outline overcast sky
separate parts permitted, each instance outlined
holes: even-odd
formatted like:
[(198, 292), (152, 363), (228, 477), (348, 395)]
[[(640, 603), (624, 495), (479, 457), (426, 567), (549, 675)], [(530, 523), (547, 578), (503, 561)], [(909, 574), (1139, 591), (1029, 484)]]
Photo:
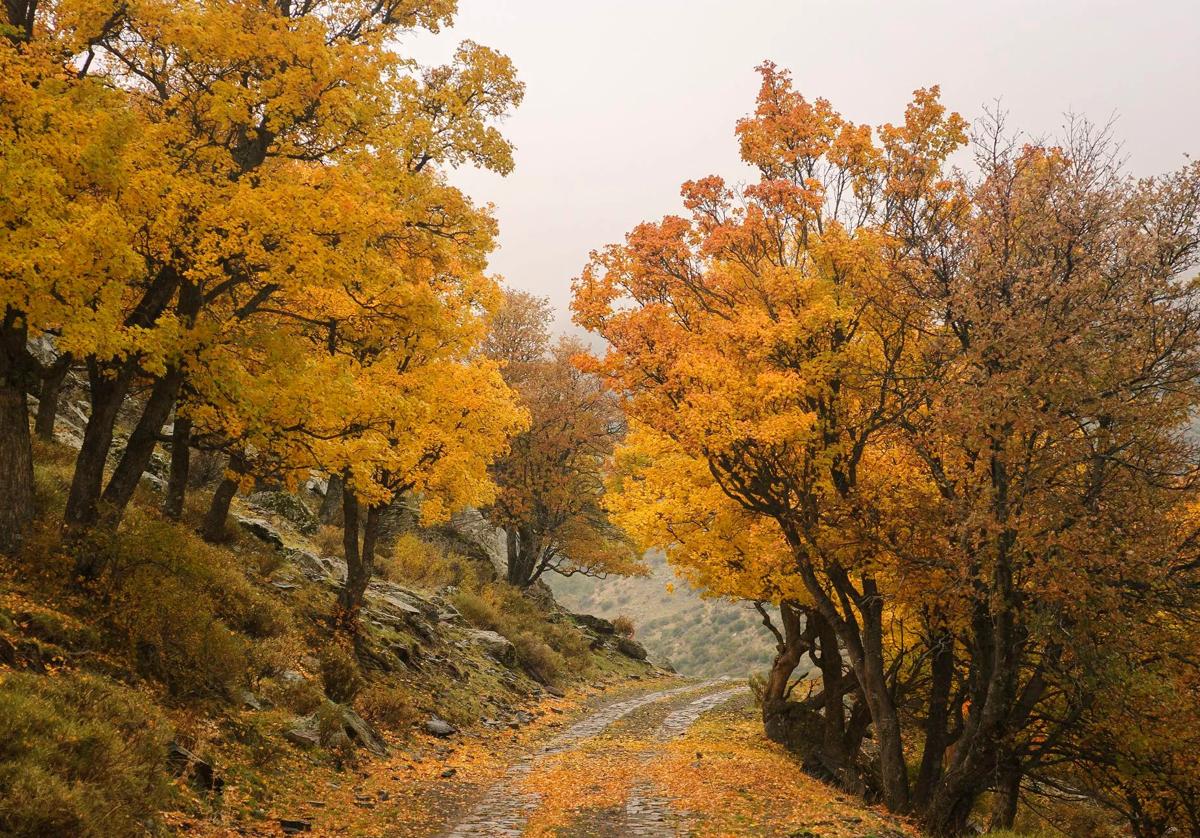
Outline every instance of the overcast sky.
[(1037, 136), (1055, 132), (1069, 110), (1102, 122), (1116, 115), (1116, 132), (1134, 174), (1151, 174), (1175, 168), (1200, 149), (1200, 0), (875, 0), (607, 0), (462, 0), (454, 29), (407, 45), (422, 61), (445, 60), (457, 42), (469, 38), (510, 55), (527, 87), (525, 102), (502, 126), (516, 147), (516, 171), (504, 178), (472, 170), (453, 177), (478, 201), (494, 203), (502, 232), (491, 267), (512, 285), (550, 297), (567, 329), (570, 284), (592, 249), (618, 240), (637, 222), (680, 210), (679, 184), (713, 172), (738, 181), (749, 176), (738, 160), (733, 123), (751, 110), (758, 85), (754, 67), (767, 58), (792, 71), (798, 88), (808, 97), (824, 96), (849, 120), (874, 124), (899, 119), (913, 89), (939, 83), (946, 103), (973, 121), (985, 106), (1000, 97), (1013, 125)]

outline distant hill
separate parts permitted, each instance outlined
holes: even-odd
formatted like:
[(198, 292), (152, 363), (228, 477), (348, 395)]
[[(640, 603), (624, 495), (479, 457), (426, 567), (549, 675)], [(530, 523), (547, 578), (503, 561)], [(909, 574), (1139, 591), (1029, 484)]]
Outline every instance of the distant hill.
[(572, 611), (590, 613), (611, 619), (622, 614), (631, 617), (636, 627), (636, 637), (650, 652), (652, 657), (669, 660), (681, 674), (699, 677), (722, 675), (744, 676), (768, 668), (774, 654), (774, 641), (751, 605), (706, 599), (676, 576), (660, 554), (652, 554), (646, 559), (652, 570), (651, 576), (642, 578), (612, 578), (598, 580), (577, 576), (566, 578), (555, 576), (546, 580), (559, 602)]

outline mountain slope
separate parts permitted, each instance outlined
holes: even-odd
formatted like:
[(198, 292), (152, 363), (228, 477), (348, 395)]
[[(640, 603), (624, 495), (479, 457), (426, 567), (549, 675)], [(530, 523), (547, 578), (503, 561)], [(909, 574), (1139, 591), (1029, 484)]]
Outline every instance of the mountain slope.
[(656, 660), (669, 660), (681, 674), (698, 677), (732, 675), (741, 677), (768, 667), (774, 654), (773, 639), (750, 604), (736, 604), (725, 600), (705, 599), (686, 582), (678, 578), (660, 554), (652, 553), (646, 557), (652, 573), (649, 577), (593, 579), (579, 576), (565, 578), (554, 576), (547, 581), (559, 602), (572, 611), (590, 613), (610, 619), (623, 615), (633, 619), (637, 638)]

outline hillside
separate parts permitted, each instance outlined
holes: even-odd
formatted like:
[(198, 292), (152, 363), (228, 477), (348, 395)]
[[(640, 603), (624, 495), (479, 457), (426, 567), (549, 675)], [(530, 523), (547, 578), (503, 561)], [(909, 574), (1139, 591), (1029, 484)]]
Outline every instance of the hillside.
[[(182, 522), (169, 521), (158, 512), (162, 498), (153, 479), (143, 481), (125, 524), (112, 540), (68, 546), (55, 514), (39, 518), (21, 553), (0, 559), (0, 797), (0, 834), (105, 836), (231, 828), (276, 834), (284, 821), (319, 822), (321, 815), (314, 786), (346, 790), (346, 807), (368, 808), (365, 800), (350, 800), (355, 770), (395, 764), (398, 753), (418, 778), (443, 780), (437, 800), (414, 792), (405, 818), (438, 818), (429, 808), (454, 791), (453, 777), (466, 754), (445, 738), (477, 742), (474, 759), (499, 759), (526, 731), (561, 724), (554, 718), (590, 694), (664, 675), (635, 646), (600, 623), (581, 624), (549, 598), (529, 598), (496, 579), (472, 538), (449, 526), (406, 529), (388, 547), (370, 587), (358, 634), (351, 641), (329, 627), (345, 566), (336, 551), (336, 532), (314, 526), (312, 495), (265, 491), (236, 501), (227, 543), (208, 545), (194, 532), (210, 492), (193, 490)], [(68, 444), (42, 443), (37, 446), (37, 483), (42, 509), (60, 509), (75, 452)], [(94, 585), (72, 582), (73, 550), (92, 550), (103, 556), (109, 572)]]
[(682, 674), (695, 677), (726, 675), (741, 677), (768, 668), (774, 654), (774, 642), (751, 605), (705, 598), (676, 576), (661, 554), (653, 553), (646, 557), (652, 574), (646, 577), (596, 579), (580, 576), (567, 577), (553, 576), (547, 580), (557, 599), (567, 608), (612, 619), (624, 615), (633, 620), (637, 637), (655, 658), (669, 661)]

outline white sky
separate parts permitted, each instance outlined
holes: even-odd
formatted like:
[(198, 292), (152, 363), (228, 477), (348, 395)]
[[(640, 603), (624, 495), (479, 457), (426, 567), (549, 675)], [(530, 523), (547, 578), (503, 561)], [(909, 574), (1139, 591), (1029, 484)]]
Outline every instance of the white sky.
[(634, 224), (680, 210), (679, 187), (684, 180), (715, 173), (737, 181), (749, 176), (738, 160), (733, 123), (752, 109), (759, 79), (752, 69), (767, 58), (792, 71), (797, 87), (808, 97), (824, 96), (848, 119), (872, 124), (899, 119), (914, 88), (940, 83), (945, 103), (971, 120), (999, 97), (1014, 126), (1034, 135), (1054, 133), (1069, 110), (1103, 123), (1113, 116), (1132, 172), (1143, 176), (1175, 168), (1200, 149), (1200, 0), (744, 0), (607, 0), (462, 0), (454, 29), (407, 45), (423, 61), (444, 61), (459, 41), (469, 38), (510, 55), (527, 87), (525, 102), (501, 127), (517, 147), (515, 172), (505, 178), (469, 169), (453, 177), (476, 201), (494, 203), (502, 232), (490, 265), (513, 286), (549, 296), (559, 314), (559, 328), (569, 329), (570, 279), (579, 273), (590, 250), (620, 239)]

